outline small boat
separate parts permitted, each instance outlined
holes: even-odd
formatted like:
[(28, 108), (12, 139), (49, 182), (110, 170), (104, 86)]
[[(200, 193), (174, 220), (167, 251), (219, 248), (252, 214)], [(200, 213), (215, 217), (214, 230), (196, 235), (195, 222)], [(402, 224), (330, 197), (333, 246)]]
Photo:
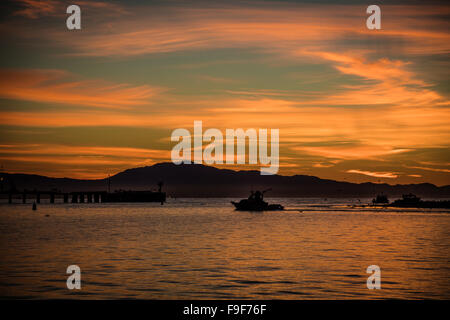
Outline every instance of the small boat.
[(270, 190), (269, 189), (262, 192), (258, 191), (254, 192), (252, 191), (248, 199), (243, 199), (238, 202), (230, 201), (235, 206), (236, 210), (243, 211), (279, 211), (284, 210), (283, 206), (279, 204), (269, 204), (263, 200), (264, 193)]
[(412, 193), (403, 195), (401, 199), (395, 200), (392, 204), (388, 205), (392, 207), (416, 208), (437, 208), (450, 209), (450, 200), (442, 200), (438, 201), (434, 200), (422, 200)]
[(389, 204), (389, 201), (387, 196), (382, 193), (378, 195), (377, 195), (375, 199), (372, 200), (372, 204), (374, 205), (381, 204)]

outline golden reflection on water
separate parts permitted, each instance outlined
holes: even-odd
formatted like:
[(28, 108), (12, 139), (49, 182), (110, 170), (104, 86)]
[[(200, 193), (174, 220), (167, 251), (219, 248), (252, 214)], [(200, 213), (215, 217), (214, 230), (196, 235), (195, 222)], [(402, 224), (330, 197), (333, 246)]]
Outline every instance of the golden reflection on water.
[[(0, 295), (4, 297), (35, 298), (80, 298), (211, 299), (309, 299), (450, 298), (450, 276), (448, 264), (450, 255), (450, 214), (440, 212), (363, 212), (354, 210), (336, 211), (325, 207), (317, 211), (307, 211), (308, 206), (320, 200), (279, 199), (290, 208), (302, 208), (303, 214), (295, 211), (263, 213), (234, 212), (227, 199), (176, 200), (164, 206), (149, 204), (113, 204), (40, 205), (36, 212), (32, 212), (29, 205), (0, 206), (0, 240), (1, 250), (0, 273)], [(66, 289), (66, 267), (73, 264), (80, 266), (82, 274), (82, 289), (77, 291)], [(368, 290), (366, 268), (373, 264), (381, 267), (381, 290)]]

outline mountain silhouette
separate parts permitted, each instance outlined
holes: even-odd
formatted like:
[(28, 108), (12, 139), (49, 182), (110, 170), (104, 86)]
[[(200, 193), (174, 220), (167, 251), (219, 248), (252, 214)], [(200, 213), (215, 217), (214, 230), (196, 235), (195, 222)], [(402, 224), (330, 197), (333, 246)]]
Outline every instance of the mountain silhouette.
[[(390, 197), (394, 197), (409, 193), (414, 193), (421, 197), (438, 198), (450, 198), (450, 185), (440, 187), (427, 183), (417, 184), (397, 185), (366, 183), (361, 184), (322, 179), (312, 176), (303, 175), (285, 176), (278, 175), (264, 176), (257, 170), (241, 171), (236, 171), (197, 164), (186, 164), (176, 165), (172, 163), (159, 163), (151, 166), (128, 169), (110, 177), (111, 191), (122, 189), (142, 190), (157, 189), (157, 183), (162, 180), (164, 184), (163, 190), (171, 197), (238, 197), (247, 196), (250, 190), (273, 188), (267, 196), (274, 197), (371, 197), (382, 192)], [(86, 180), (63, 178), (53, 178), (36, 175), (0, 173), (4, 179), (3, 191), (9, 190), (11, 184), (18, 190), (44, 190), (57, 189), (65, 192), (76, 191), (106, 191), (108, 187), (108, 179)]]

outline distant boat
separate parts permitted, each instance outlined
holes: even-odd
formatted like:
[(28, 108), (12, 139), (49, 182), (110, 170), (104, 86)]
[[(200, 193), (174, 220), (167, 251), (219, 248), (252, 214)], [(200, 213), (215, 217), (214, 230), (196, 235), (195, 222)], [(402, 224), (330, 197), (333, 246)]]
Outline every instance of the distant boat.
[(376, 205), (379, 204), (388, 204), (389, 202), (388, 197), (385, 195), (381, 193), (382, 194), (377, 195), (376, 198), (375, 197), (372, 201), (372, 204)]
[(392, 204), (388, 205), (394, 207), (417, 208), (443, 208), (450, 209), (450, 200), (434, 201), (431, 200), (427, 201), (421, 200), (420, 198), (415, 195), (410, 193), (411, 194), (406, 194), (402, 196), (402, 199), (395, 200)]
[(102, 198), (102, 202), (160, 202), (162, 205), (166, 200), (166, 192), (140, 191), (130, 191), (120, 190), (113, 193), (105, 193)]
[(407, 194), (402, 195), (402, 199), (394, 201), (396, 202), (394, 203), (414, 204), (417, 204), (421, 202), (421, 199), (415, 195), (411, 193)]
[(235, 206), (236, 210), (243, 211), (279, 211), (284, 210), (283, 206), (279, 204), (269, 204), (263, 200), (264, 193), (270, 190), (269, 189), (262, 192), (258, 191), (254, 192), (252, 191), (250, 196), (246, 199), (243, 199), (238, 202), (230, 201)]
[(104, 194), (102, 197), (102, 202), (161, 202), (161, 206), (166, 200), (166, 193), (162, 191), (163, 181), (157, 183), (159, 188), (158, 191), (143, 191), (119, 190), (112, 193), (109, 192)]

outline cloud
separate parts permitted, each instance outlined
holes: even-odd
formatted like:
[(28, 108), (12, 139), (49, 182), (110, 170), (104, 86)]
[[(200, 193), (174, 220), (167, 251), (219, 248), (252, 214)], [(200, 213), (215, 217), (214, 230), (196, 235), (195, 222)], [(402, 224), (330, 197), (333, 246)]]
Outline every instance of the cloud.
[(413, 169), (416, 169), (430, 171), (437, 172), (450, 173), (450, 169), (434, 168), (429, 167), (415, 166), (405, 166), (405, 167)]
[[(36, 166), (40, 168), (39, 173), (55, 177), (66, 177), (68, 172), (72, 172), (72, 177), (81, 178), (105, 178), (105, 170), (114, 173), (132, 167), (148, 165), (163, 161), (167, 161), (170, 155), (170, 151), (166, 150), (124, 147), (82, 146), (73, 145), (75, 146), (52, 144), (4, 144), (0, 146), (0, 161), (8, 167), (13, 163), (16, 168), (8, 172), (35, 173)], [(75, 171), (80, 165), (84, 170)]]
[(96, 79), (94, 80), (78, 80), (76, 76), (64, 70), (38, 69), (25, 69), (21, 70), (11, 69), (2, 69), (0, 72), (0, 97), (4, 98), (40, 102), (47, 102), (64, 104), (105, 108), (126, 108), (149, 103), (149, 99), (162, 92), (164, 89), (147, 85), (134, 86), (123, 83), (112, 83), (108, 81)]
[[(151, 126), (157, 126), (162, 125), (163, 118), (149, 115), (124, 114), (117, 112), (102, 112), (95, 110), (89, 111), (79, 111), (29, 112), (18, 112), (12, 111), (0, 112), (0, 124), (7, 125), (38, 127), (59, 127), (82, 126), (134, 126), (138, 127)], [(167, 124), (168, 119), (165, 120)]]
[(297, 151), (301, 151), (309, 154), (321, 156), (326, 158), (337, 159), (349, 160), (360, 159), (375, 159), (381, 156), (385, 156), (403, 153), (411, 151), (410, 149), (396, 149), (383, 146), (357, 145), (349, 146), (345, 144), (341, 146), (339, 145), (328, 146), (326, 147), (293, 147), (293, 149)]
[[(61, 3), (58, 3), (58, 1), (46, 0), (47, 1), (33, 0), (19, 0), (17, 2), (21, 8), (13, 13), (16, 15), (23, 16), (31, 19), (35, 19), (42, 16), (47, 16), (52, 15), (56, 13), (58, 8), (62, 9)], [(66, 12), (61, 10), (61, 13)]]
[(201, 75), (197, 77), (199, 78), (206, 81), (216, 83), (236, 83), (240, 81), (234, 79), (221, 77), (217, 77), (208, 75)]
[(155, 149), (123, 147), (86, 146), (72, 146), (66, 145), (44, 144), (4, 144), (0, 146), (0, 154), (21, 154), (44, 155), (52, 155), (56, 153), (60, 155), (71, 156), (86, 156), (96, 155), (121, 157), (140, 158), (144, 159), (151, 158), (160, 158), (168, 151)]
[(333, 164), (333, 162), (328, 163), (318, 162), (313, 164), (313, 167), (318, 168), (330, 168), (335, 166), (336, 164), (335, 160)]
[(301, 54), (307, 54), (321, 58), (331, 62), (335, 63), (334, 68), (345, 75), (352, 75), (361, 78), (364, 82), (360, 85), (343, 85), (342, 88), (346, 89), (344, 93), (331, 95), (327, 96), (325, 99), (307, 102), (311, 104), (334, 105), (375, 105), (416, 106), (445, 105), (450, 105), (450, 102), (435, 91), (431, 89), (431, 85), (419, 79), (416, 74), (406, 69), (410, 63), (399, 60), (391, 60), (387, 58), (383, 58), (373, 61), (368, 60), (363, 54), (347, 53), (346, 54), (329, 52), (309, 52), (302, 49)]
[[(96, 15), (96, 27), (83, 37), (66, 39), (61, 35), (51, 31), (51, 36), (56, 36), (77, 55), (90, 56), (132, 56), (156, 53), (217, 48), (254, 48), (286, 56), (295, 56), (299, 49), (327, 48), (339, 46), (350, 39), (359, 40), (375, 39), (387, 42), (403, 43), (400, 50), (417, 54), (428, 54), (447, 53), (450, 48), (450, 36), (442, 30), (448, 29), (448, 23), (439, 18), (446, 7), (439, 8), (425, 5), (383, 6), (383, 29), (375, 33), (365, 27), (366, 14), (363, 7), (351, 5), (328, 5), (325, 11), (323, 6), (286, 3), (270, 3), (262, 6), (259, 2), (257, 7), (246, 4), (229, 4), (218, 7), (213, 4), (206, 6), (199, 5), (190, 7), (164, 6), (149, 6), (129, 7), (134, 13), (115, 22), (113, 30), (109, 22)], [(360, 45), (360, 50), (369, 50)]]
[[(66, 15), (66, 9), (71, 3), (54, 0), (16, 0), (17, 4), (20, 8), (13, 13), (16, 16), (22, 16), (29, 19), (36, 19), (42, 17), (60, 17)], [(94, 1), (76, 1), (76, 3), (72, 3), (79, 6), (83, 9), (87, 9), (93, 15), (97, 14), (108, 15), (112, 13), (121, 14), (128, 13), (122, 6), (110, 2)]]
[(345, 172), (350, 173), (360, 174), (373, 177), (382, 178), (387, 178), (391, 179), (398, 178), (398, 173), (392, 172), (374, 172), (361, 170), (357, 170), (351, 169), (353, 170), (348, 170)]

